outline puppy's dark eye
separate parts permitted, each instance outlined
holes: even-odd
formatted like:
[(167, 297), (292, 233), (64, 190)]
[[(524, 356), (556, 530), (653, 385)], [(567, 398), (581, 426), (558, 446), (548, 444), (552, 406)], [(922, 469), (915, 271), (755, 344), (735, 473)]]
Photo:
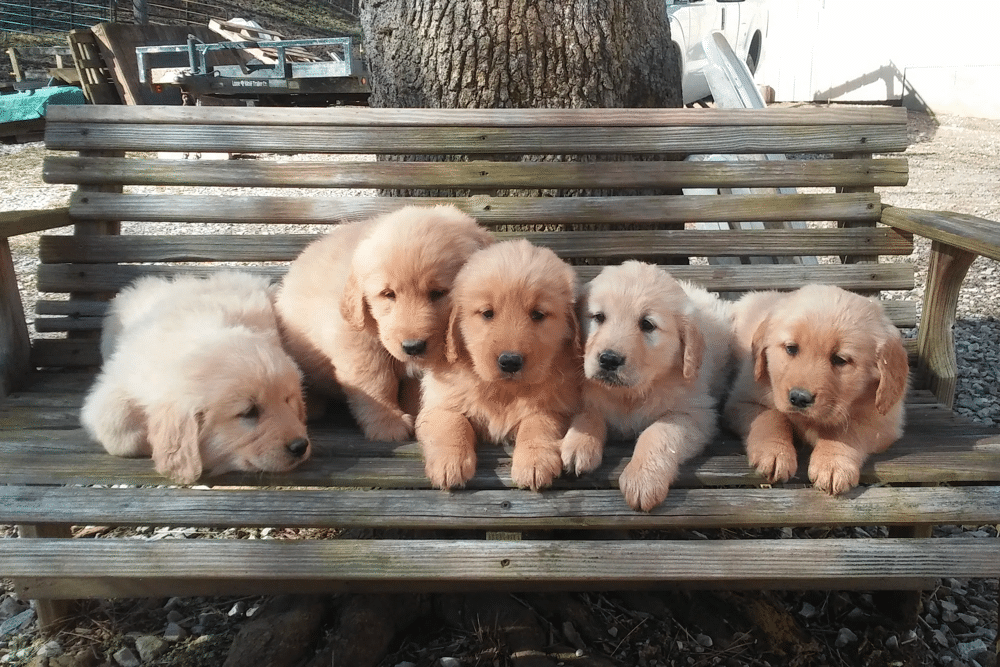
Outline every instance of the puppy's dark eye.
[(394, 301), (396, 297), (395, 291), (388, 289), (381, 291), (380, 296), (389, 300)]
[(784, 346), (786, 351), (789, 356), (793, 356), (797, 355), (800, 347), (796, 344), (788, 344)]
[(591, 319), (598, 324), (602, 324), (606, 319), (605, 313), (599, 312), (591, 314)]
[(536, 322), (540, 321), (544, 319), (546, 315), (542, 311), (536, 310), (532, 310), (530, 314), (531, 319)]
[(429, 299), (433, 302), (437, 301), (444, 297), (447, 293), (447, 290), (439, 289), (434, 289), (429, 292)]
[(494, 311), (491, 309), (487, 309), (482, 311), (482, 317), (486, 320), (492, 320), (494, 317)]
[(260, 416), (260, 412), (259, 408), (256, 404), (252, 404), (238, 415), (243, 419), (257, 420)]
[(836, 367), (840, 367), (845, 366), (848, 362), (848, 360), (836, 354), (832, 354), (830, 358), (831, 364)]
[(654, 322), (648, 318), (644, 318), (639, 321), (639, 326), (642, 331), (648, 333), (653, 331), (657, 328)]

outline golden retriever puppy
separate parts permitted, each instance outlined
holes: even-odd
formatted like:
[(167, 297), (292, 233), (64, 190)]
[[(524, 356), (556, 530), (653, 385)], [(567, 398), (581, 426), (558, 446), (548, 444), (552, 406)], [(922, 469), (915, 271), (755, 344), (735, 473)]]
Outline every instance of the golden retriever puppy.
[(797, 456), (792, 442), (795, 435), (812, 447), (808, 470), (809, 480), (818, 488), (836, 496), (858, 485), (862, 465), (871, 453), (884, 451), (901, 436), (904, 422), (904, 398), (908, 381), (908, 358), (899, 333), (877, 301), (829, 285), (808, 285), (792, 293), (764, 292), (747, 294), (735, 304), (734, 328), (742, 365), (724, 411), (727, 421), (745, 441), (749, 462), (771, 482), (786, 481), (797, 472)]
[(422, 370), (444, 360), (444, 335), (450, 311), (452, 281), (470, 254), (493, 243), (493, 237), (470, 217), (449, 204), (431, 207), (408, 206), (374, 219), (342, 225), (304, 249), (288, 269), (276, 301), (286, 346), (304, 372), (307, 388), (330, 398), (345, 398), (354, 417), (368, 439), (398, 441), (413, 437), (414, 407), (408, 413), (400, 404), (401, 381), (408, 377), (419, 377)]
[(448, 363), (431, 370), (422, 378), (423, 406), (417, 418), (416, 435), (422, 446), (426, 473), (434, 486), (445, 489), (462, 486), (475, 474), (477, 438), (494, 443), (514, 442), (511, 477), (516, 486), (538, 489), (549, 485), (561, 472), (560, 441), (579, 402), (580, 350), (574, 305), (576, 272), (551, 251), (520, 240), (500, 243), (473, 254), (455, 279), (446, 345)]
[(122, 291), (111, 303), (102, 335), (103, 366), (84, 403), (80, 418), (85, 430), (111, 454), (130, 457), (151, 456), (159, 473), (180, 483), (192, 483), (204, 474), (215, 475), (235, 470), (283, 472), (294, 468), (310, 456), (299, 369), (282, 348), (267, 278), (226, 271), (208, 278), (180, 277), (172, 281), (156, 277), (143, 277)]
[(717, 431), (717, 407), (727, 383), (733, 350), (729, 304), (701, 288), (675, 279), (664, 270), (642, 262), (632, 261), (606, 268), (584, 288), (579, 309), (585, 343), (584, 360), (583, 408), (574, 418), (561, 446), (564, 469), (581, 475), (598, 467), (609, 431), (617, 437), (637, 438), (632, 459), (620, 476), (619, 485), (629, 506), (647, 512), (663, 501), (677, 475), (680, 464), (698, 454)]

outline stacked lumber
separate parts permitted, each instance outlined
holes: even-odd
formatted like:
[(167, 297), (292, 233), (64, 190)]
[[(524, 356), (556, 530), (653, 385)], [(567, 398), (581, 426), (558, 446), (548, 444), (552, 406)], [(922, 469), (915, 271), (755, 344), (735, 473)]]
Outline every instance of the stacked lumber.
[[(209, 22), (209, 29), (232, 42), (263, 41), (271, 41), (285, 38), (280, 33), (252, 24), (212, 18)], [(266, 47), (250, 47), (241, 49), (264, 63), (273, 65), (278, 63), (277, 48)], [(300, 47), (290, 47), (285, 49), (285, 57), (288, 62), (317, 62), (319, 58)]]

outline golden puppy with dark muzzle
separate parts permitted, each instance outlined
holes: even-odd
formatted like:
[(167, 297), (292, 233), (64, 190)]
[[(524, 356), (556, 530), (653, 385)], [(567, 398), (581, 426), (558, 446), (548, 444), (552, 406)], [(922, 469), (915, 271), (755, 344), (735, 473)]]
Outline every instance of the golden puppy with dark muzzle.
[(112, 300), (102, 336), (103, 366), (81, 409), (81, 421), (90, 436), (102, 444), (110, 454), (129, 457), (152, 456), (158, 472), (180, 483), (192, 483), (204, 474), (215, 475), (231, 471), (288, 472), (308, 458), (311, 451), (307, 436), (300, 371), (282, 347), (267, 278), (227, 272), (204, 279), (183, 276), (173, 281), (152, 277), (140, 279)]
[(619, 266), (607, 267), (584, 288), (579, 310), (585, 340), (583, 405), (562, 442), (562, 460), (567, 471), (583, 474), (599, 466), (608, 432), (618, 437), (637, 438), (633, 456), (618, 480), (627, 503), (636, 510), (649, 511), (664, 500), (681, 464), (699, 453), (717, 431), (717, 407), (728, 380), (733, 350), (729, 305), (698, 286), (676, 280), (665, 271), (647, 263), (629, 261)]
[(290, 266), (276, 301), (287, 348), (302, 368), (308, 389), (330, 398), (346, 398), (351, 412), (368, 439), (398, 441), (413, 437), (415, 405), (401, 405), (401, 383), (407, 378), (418, 378), (424, 369), (444, 361), (444, 336), (450, 311), (452, 282), (467, 258), (474, 252), (493, 243), (493, 237), (467, 215), (450, 205), (429, 207), (408, 206), (377, 218), (342, 225), (308, 246)]
[(725, 409), (726, 420), (745, 441), (749, 462), (771, 482), (786, 481), (797, 472), (797, 457), (792, 438), (796, 435), (812, 447), (808, 470), (809, 480), (818, 488), (831, 494), (840, 494), (859, 484), (860, 469), (871, 453), (884, 451), (903, 434), (904, 398), (908, 381), (908, 358), (899, 333), (878, 302), (831, 285), (809, 285), (791, 293), (764, 292), (747, 294), (735, 306), (735, 334), (742, 359), (740, 371)]
[(574, 311), (576, 272), (551, 251), (520, 240), (500, 243), (474, 254), (455, 279), (447, 341), (447, 364), (426, 373), (422, 383), (424, 404), (417, 418), (416, 435), (422, 446), (426, 473), (434, 486), (447, 489), (463, 486), (475, 474), (477, 438), (494, 444), (513, 440), (512, 482), (520, 487), (536, 489), (548, 486), (561, 471), (560, 441), (579, 402), (580, 356), (577, 319)]

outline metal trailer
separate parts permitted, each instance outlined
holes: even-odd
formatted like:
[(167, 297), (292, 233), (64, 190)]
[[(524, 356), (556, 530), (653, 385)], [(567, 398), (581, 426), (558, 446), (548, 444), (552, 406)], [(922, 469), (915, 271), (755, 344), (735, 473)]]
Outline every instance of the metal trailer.
[[(366, 104), (370, 91), (367, 68), (357, 52), (352, 37), (342, 37), (290, 40), (256, 40), (250, 41), (205, 43), (190, 35), (186, 45), (145, 46), (136, 48), (140, 82), (152, 86), (174, 85), (179, 87), (188, 100), (206, 96), (248, 99), (265, 105), (284, 106), (324, 106), (334, 104)], [(293, 60), (289, 54), (308, 47), (321, 47), (329, 50), (330, 59), (305, 62)], [(187, 66), (153, 67), (153, 59), (177, 59), (177, 54), (187, 55)], [(237, 52), (241, 64), (218, 64), (213, 54)], [(266, 63), (250, 55), (251, 50), (266, 50), (274, 51), (274, 64)]]

